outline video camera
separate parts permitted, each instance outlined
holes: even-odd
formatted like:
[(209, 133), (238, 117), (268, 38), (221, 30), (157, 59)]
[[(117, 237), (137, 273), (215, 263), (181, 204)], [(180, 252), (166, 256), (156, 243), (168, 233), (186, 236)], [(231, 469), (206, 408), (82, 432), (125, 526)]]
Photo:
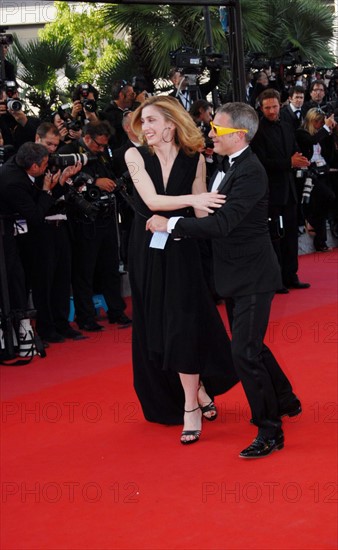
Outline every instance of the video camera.
[(227, 55), (206, 51), (206, 50), (201, 53), (196, 49), (186, 46), (182, 46), (176, 50), (169, 53), (172, 66), (175, 66), (179, 72), (190, 74), (201, 74), (205, 68), (219, 70), (227, 65)]

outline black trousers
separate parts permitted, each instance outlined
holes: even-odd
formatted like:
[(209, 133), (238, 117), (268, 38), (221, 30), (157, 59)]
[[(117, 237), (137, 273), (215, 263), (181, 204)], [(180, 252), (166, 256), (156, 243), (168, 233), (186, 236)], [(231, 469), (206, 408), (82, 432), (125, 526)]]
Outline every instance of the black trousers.
[(34, 306), (37, 310), (36, 329), (40, 336), (43, 337), (58, 330), (62, 331), (67, 329), (70, 303), (71, 277), (71, 251), (68, 224), (65, 220), (57, 223), (53, 222), (45, 222), (34, 237), (34, 249), (32, 253), (33, 260), (31, 281)]
[[(13, 234), (13, 221), (11, 227), (7, 228), (7, 232), (3, 237), (3, 242), (8, 288), (9, 300), (11, 309), (26, 310), (27, 306), (27, 297), (24, 271), (20, 257), (16, 239)], [(3, 306), (0, 294), (0, 307), (4, 307)]]
[(237, 297), (226, 298), (225, 302), (232, 333), (232, 341), (231, 346), (234, 365), (238, 376), (241, 382), (250, 406), (254, 424), (258, 426), (259, 434), (268, 437), (272, 437), (282, 428), (279, 413), (280, 408), (291, 402), (295, 397), (292, 392), (291, 384), (284, 373), (270, 350), (263, 342), (267, 329), (272, 301), (274, 292), (263, 293)]
[(73, 252), (72, 273), (72, 280), (74, 303), (77, 321), (81, 323), (93, 321), (95, 317), (95, 310), (92, 299), (94, 292), (94, 281), (97, 282), (108, 306), (108, 316), (115, 317), (122, 313), (126, 307), (121, 295), (121, 281), (119, 271), (118, 240), (115, 217), (87, 224), (83, 223), (74, 223), (72, 248)]
[[(288, 284), (296, 282), (298, 278), (297, 274), (298, 270), (298, 215), (296, 202), (291, 198), (288, 204), (282, 206), (274, 205), (269, 205), (269, 217), (271, 218), (270, 227), (270, 232), (272, 243), (278, 259), (281, 269), (283, 283), (287, 286)], [(278, 227), (278, 219), (280, 215), (283, 219), (283, 229), (281, 232)]]

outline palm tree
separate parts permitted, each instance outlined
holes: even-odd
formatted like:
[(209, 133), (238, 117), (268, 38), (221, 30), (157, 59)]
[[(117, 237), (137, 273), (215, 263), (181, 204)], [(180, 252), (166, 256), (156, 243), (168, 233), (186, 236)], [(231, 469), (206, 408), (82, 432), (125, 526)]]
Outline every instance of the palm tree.
[[(184, 45), (201, 50), (206, 46), (206, 35), (203, 8), (190, 6), (174, 5), (106, 5), (101, 8), (106, 25), (114, 32), (121, 32), (129, 37), (129, 56), (125, 57), (119, 68), (120, 70), (127, 69), (126, 63), (132, 63), (134, 69), (152, 81), (156, 78), (166, 78), (170, 65), (170, 52)], [(249, 54), (253, 52), (263, 52), (267, 58), (281, 58), (286, 51), (297, 48), (297, 55), (300, 61), (308, 60), (317, 65), (334, 65), (334, 60), (328, 49), (328, 44), (333, 35), (333, 13), (321, 0), (248, 0), (241, 0), (241, 6), (245, 53)], [(217, 7), (211, 7), (210, 14), (214, 50), (221, 53), (228, 52), (228, 43), (219, 19), (219, 11)], [(122, 78), (129, 74), (125, 72)]]
[(17, 68), (17, 77), (23, 84), (23, 97), (28, 99), (31, 105), (38, 108), (40, 118), (44, 118), (49, 115), (57, 99), (61, 97), (63, 92), (58, 88), (58, 79), (60, 76), (60, 70), (62, 69), (66, 78), (72, 81), (76, 81), (77, 68), (72, 62), (72, 48), (69, 39), (61, 39), (48, 41), (40, 40), (31, 40), (24, 45), (19, 42), (18, 38), (14, 36), (13, 50), (11, 60), (13, 60)]
[(298, 48), (297, 53), (302, 61), (307, 60), (318, 66), (333, 66), (335, 57), (329, 52), (328, 43), (333, 38), (334, 24), (334, 16), (332, 10), (323, 2), (319, 0), (280, 0), (272, 2), (265, 0), (265, 10), (268, 17), (268, 21), (263, 43), (263, 50), (267, 52), (270, 57), (280, 57), (285, 51)]

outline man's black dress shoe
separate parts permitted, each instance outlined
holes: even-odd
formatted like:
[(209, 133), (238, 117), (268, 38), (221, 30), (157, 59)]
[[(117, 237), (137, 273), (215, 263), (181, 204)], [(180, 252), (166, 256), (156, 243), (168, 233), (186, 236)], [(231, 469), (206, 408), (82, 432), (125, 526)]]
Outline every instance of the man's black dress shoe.
[(253, 441), (251, 445), (244, 449), (238, 456), (242, 458), (252, 459), (259, 458), (267, 456), (273, 452), (279, 450), (283, 449), (284, 445), (284, 435), (281, 430), (274, 438), (267, 438), (260, 435)]
[(281, 289), (276, 290), (276, 294), (288, 294), (289, 292), (288, 288), (287, 288), (283, 286), (284, 287), (279, 288)]
[(87, 337), (85, 336), (80, 332), (76, 330), (69, 326), (66, 329), (59, 331), (61, 335), (65, 338), (76, 340), (86, 339)]
[(43, 342), (52, 343), (61, 343), (65, 342), (65, 338), (60, 334), (55, 331), (55, 332), (48, 333), (43, 335), (40, 335), (41, 339)]
[(118, 324), (120, 328), (125, 328), (129, 327), (132, 323), (132, 320), (123, 313), (118, 316), (115, 317), (109, 316), (109, 323), (112, 324), (116, 323)]
[(287, 288), (296, 289), (305, 289), (310, 288), (311, 285), (309, 283), (305, 283), (298, 280), (297, 281), (291, 282), (287, 284), (286, 285)]
[(104, 326), (100, 325), (94, 321), (87, 321), (89, 322), (82, 323), (78, 323), (79, 328), (85, 330), (85, 331), (96, 332), (103, 330)]

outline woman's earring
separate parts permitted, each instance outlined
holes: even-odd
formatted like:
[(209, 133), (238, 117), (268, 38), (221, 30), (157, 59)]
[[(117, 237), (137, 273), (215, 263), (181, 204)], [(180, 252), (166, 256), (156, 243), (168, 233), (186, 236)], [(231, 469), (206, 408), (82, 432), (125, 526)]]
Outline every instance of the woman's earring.
[(169, 140), (164, 138), (164, 132), (167, 130), (172, 130), (172, 128), (171, 127), (167, 127), (163, 129), (162, 136), (162, 141), (166, 143), (171, 143), (169, 142), (173, 141), (174, 137), (173, 134)]

